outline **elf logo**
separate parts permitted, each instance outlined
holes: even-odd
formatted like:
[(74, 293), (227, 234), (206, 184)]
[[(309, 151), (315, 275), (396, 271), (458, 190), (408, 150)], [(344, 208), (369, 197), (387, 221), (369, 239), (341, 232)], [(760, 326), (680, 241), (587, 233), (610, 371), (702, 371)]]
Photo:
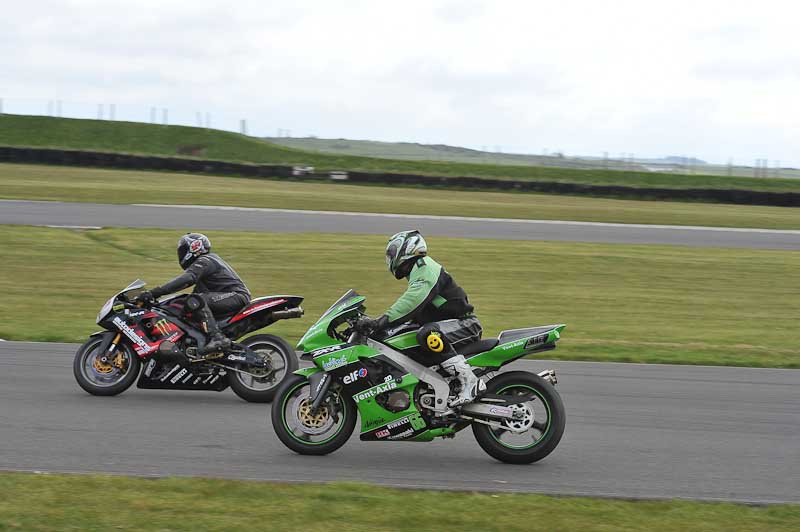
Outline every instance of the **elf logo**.
[(360, 370), (354, 371), (347, 375), (343, 379), (344, 384), (351, 384), (360, 378), (365, 378), (368, 373), (366, 368), (361, 368)]

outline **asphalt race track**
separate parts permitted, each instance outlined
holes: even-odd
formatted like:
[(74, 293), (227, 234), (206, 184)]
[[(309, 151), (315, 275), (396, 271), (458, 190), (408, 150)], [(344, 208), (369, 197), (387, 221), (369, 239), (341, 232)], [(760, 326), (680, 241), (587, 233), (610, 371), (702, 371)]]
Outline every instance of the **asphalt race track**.
[(355, 434), (341, 450), (325, 457), (302, 457), (291, 452), (279, 442), (267, 421), (269, 405), (247, 404), (231, 393), (146, 391), (133, 387), (120, 396), (109, 398), (88, 396), (73, 380), (71, 365), (76, 345), (60, 344), (0, 342), (0, 470), (67, 472), (100, 472), (149, 476), (200, 476), (287, 481), (360, 481), (391, 486), (475, 490), (496, 490), (643, 498), (686, 498), (756, 502), (800, 502), (800, 370), (525, 361), (512, 364), (512, 369), (557, 369), (561, 381), (558, 386), (568, 411), (566, 435), (554, 453), (538, 464), (519, 466), (496, 463), (477, 446), (469, 429), (453, 439), (426, 443), (361, 443)]
[(400, 230), (417, 228), (429, 235), (474, 238), (598, 242), (640, 244), (671, 244), (692, 246), (800, 250), (800, 231), (780, 230), (669, 226), (538, 220), (512, 220), (504, 219), (287, 210), (228, 207), (128, 205), (0, 200), (0, 224), (71, 226), (136, 227), (151, 227), (202, 230), (239, 230), (285, 232), (332, 232), (388, 235)]

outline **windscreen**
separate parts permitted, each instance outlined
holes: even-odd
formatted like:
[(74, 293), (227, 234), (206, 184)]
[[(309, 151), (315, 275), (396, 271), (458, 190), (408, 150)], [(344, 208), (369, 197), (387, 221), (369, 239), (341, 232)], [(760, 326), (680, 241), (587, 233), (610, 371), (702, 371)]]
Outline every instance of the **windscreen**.
[(345, 302), (355, 297), (361, 296), (354, 290), (350, 289), (334, 303), (323, 313), (322, 317), (327, 315), (334, 309), (338, 307)]

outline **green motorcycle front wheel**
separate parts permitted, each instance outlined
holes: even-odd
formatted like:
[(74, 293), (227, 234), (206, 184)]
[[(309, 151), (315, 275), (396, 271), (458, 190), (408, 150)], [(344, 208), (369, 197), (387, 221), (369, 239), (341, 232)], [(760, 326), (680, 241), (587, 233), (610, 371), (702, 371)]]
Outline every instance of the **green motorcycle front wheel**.
[(351, 399), (330, 391), (316, 412), (312, 411), (310, 383), (306, 377), (294, 375), (284, 381), (277, 392), (272, 405), (271, 418), (276, 435), (290, 449), (300, 454), (309, 455), (325, 455), (337, 450), (349, 439), (355, 427), (357, 416), (357, 408)]
[(551, 453), (561, 440), (565, 427), (566, 414), (562, 400), (554, 386), (537, 375), (527, 372), (518, 371), (499, 374), (487, 383), (487, 393), (529, 398), (528, 400), (511, 406), (521, 414), (514, 420), (506, 420), (498, 427), (473, 422), (472, 427), (475, 438), (483, 450), (494, 458), (507, 463), (524, 464), (539, 461)]

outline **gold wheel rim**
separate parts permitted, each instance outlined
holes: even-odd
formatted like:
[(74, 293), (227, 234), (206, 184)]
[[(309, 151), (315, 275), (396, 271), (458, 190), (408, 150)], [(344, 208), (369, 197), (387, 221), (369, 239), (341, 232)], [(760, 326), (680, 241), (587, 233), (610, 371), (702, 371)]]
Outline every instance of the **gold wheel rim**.
[(321, 406), (319, 407), (316, 415), (312, 415), (311, 410), (311, 404), (308, 398), (302, 400), (299, 406), (298, 413), (298, 418), (306, 427), (317, 429), (322, 428), (328, 419), (329, 416), (327, 406)]

